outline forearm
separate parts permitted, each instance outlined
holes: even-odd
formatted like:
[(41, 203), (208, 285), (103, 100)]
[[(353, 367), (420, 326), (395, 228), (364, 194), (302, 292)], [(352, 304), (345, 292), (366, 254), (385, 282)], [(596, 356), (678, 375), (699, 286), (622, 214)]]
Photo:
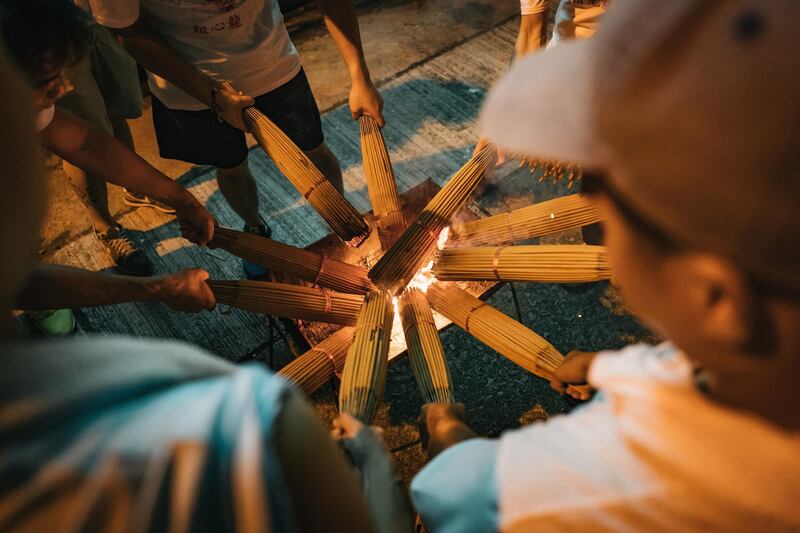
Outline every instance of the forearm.
[(429, 436), (427, 446), (428, 458), (432, 458), (448, 448), (469, 439), (478, 438), (478, 435), (462, 421), (451, 418), (445, 418), (434, 423), (429, 429)]
[(546, 12), (530, 14), (521, 16), (519, 32), (515, 46), (515, 54), (517, 58), (521, 57), (537, 50), (544, 44), (544, 38), (546, 27)]
[(361, 81), (366, 81), (370, 79), (361, 41), (359, 26), (353, 0), (318, 0), (327, 28), (347, 66), (351, 79), (355, 83)]
[(127, 302), (156, 300), (159, 278), (141, 278), (89, 271), (73, 267), (58, 265), (37, 265), (27, 282), (17, 295), (16, 305), (23, 310), (36, 310), (100, 306)]
[(127, 28), (114, 30), (128, 52), (143, 68), (156, 75), (167, 80), (206, 106), (211, 106), (211, 89), (216, 86), (217, 81), (200, 72), (177, 55), (168, 44), (144, 19), (140, 18), (135, 24)]

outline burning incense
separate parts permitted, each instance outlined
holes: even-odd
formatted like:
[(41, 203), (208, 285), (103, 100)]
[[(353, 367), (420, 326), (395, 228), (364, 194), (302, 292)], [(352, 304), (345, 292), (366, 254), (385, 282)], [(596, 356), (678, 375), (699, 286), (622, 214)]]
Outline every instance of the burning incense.
[[(298, 146), (279, 128), (257, 109), (251, 107), (243, 110), (243, 120), (262, 148), (281, 171), (343, 241), (351, 246), (358, 247), (369, 236), (370, 230), (364, 219), (355, 209), (335, 188)], [(227, 82), (222, 85), (230, 90), (236, 90)]]
[(391, 249), (386, 252), (369, 272), (369, 276), (377, 286), (396, 294), (406, 286), (418, 270), (428, 261), (430, 256), (436, 248), (439, 235), (459, 209), (463, 207), (480, 183), (490, 165), (494, 164), (497, 154), (496, 148), (490, 144), (485, 147), (456, 173), (434, 197), (411, 225), (406, 230)]
[(409, 288), (399, 298), (399, 308), (411, 367), (424, 402), (427, 403), (436, 402), (453, 403), (452, 382), (437, 328), (429, 305), (424, 293), (418, 289)]
[(339, 396), (339, 409), (356, 417), (366, 424), (370, 424), (374, 418), (379, 403), (382, 398), (388, 369), (388, 356), (393, 318), (393, 306), (390, 295), (385, 292), (372, 292), (366, 296), (356, 323), (353, 341), (349, 349), (342, 374)]
[(360, 129), (360, 137), (365, 176), (370, 199), (377, 222), (377, 227), (381, 244), (383, 250), (388, 250), (397, 240), (405, 229), (406, 225), (399, 198), (390, 159), (380, 128), (372, 117), (364, 115), (359, 119)]
[(563, 355), (544, 339), (520, 323), (471, 295), (454, 284), (441, 282), (433, 285), (428, 291), (428, 300), (433, 308), (473, 336), (513, 362), (532, 373), (549, 380), (553, 378), (553, 374), (563, 361)]
[(591, 282), (611, 278), (611, 272), (607, 260), (605, 247), (584, 245), (538, 245), (536, 246), (514, 246), (463, 248), (453, 248), (441, 250), (433, 270), (435, 277), (442, 281), (471, 280), (481, 281), (486, 280), (567, 283)]
[(576, 164), (560, 161), (551, 160), (529, 157), (521, 158), (520, 166), (525, 165), (529, 167), (532, 174), (536, 172), (537, 169), (541, 169), (541, 175), (538, 181), (550, 180), (554, 182), (558, 182), (566, 177), (568, 189), (572, 187), (575, 180), (579, 180), (582, 175), (582, 169)]
[(229, 281), (209, 280), (208, 284), (215, 296), (218, 303), (242, 309), (286, 318), (349, 325), (355, 324), (363, 300), (363, 296), (334, 292), (315, 288), (279, 283), (256, 281)]
[(510, 244), (535, 237), (556, 233), (594, 223), (600, 220), (599, 214), (588, 199), (580, 195), (569, 195), (529, 206), (502, 214), (460, 224), (454, 224), (451, 228), (451, 235), (448, 244), (458, 246), (477, 246)]
[(281, 369), (278, 374), (293, 382), (309, 396), (336, 375), (340, 374), (344, 364), (348, 349), (352, 341), (354, 331), (352, 327), (346, 327), (337, 331)]
[(225, 228), (216, 228), (215, 233), (210, 245), (219, 247), (232, 254), (257, 264), (271, 271), (293, 276), (320, 286), (345, 293), (364, 294), (375, 288), (363, 267), (342, 262), (308, 250), (299, 248), (257, 235)]

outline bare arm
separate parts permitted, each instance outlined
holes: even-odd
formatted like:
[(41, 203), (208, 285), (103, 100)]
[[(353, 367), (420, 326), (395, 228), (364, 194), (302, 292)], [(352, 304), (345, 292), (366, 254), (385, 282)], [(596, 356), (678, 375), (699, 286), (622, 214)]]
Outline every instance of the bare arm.
[[(245, 107), (252, 106), (254, 102), (251, 97), (219, 88), (219, 80), (215, 80), (197, 70), (176, 54), (165, 40), (150, 26), (144, 18), (140, 17), (134, 24), (126, 28), (113, 30), (129, 53), (146, 70), (167, 80), (203, 104), (213, 108), (213, 103), (219, 107), (223, 119), (233, 126), (246, 131), (241, 114)], [(218, 89), (217, 93), (212, 93), (212, 89)]]
[(541, 48), (545, 41), (546, 27), (546, 12), (532, 14), (522, 15), (521, 19), (519, 32), (515, 46), (515, 54), (516, 58), (520, 58)]
[(385, 124), (382, 112), (383, 102), (381, 97), (371, 80), (364, 55), (358, 21), (355, 10), (353, 0), (318, 0), (328, 31), (336, 44), (347, 66), (351, 80), (350, 107), (354, 120), (363, 115), (373, 116), (381, 127)]
[(34, 268), (30, 277), (17, 294), (16, 304), (20, 309), (35, 310), (61, 308), (90, 307), (140, 301), (160, 301), (177, 310), (193, 312), (214, 308), (215, 303), (214, 296), (205, 282), (209, 275), (205, 271), (198, 269), (183, 270), (173, 274), (147, 278), (117, 275), (103, 272), (95, 272), (67, 266), (55, 265), (39, 265)]
[(215, 220), (196, 198), (178, 183), (164, 175), (113, 137), (65, 111), (57, 108), (53, 122), (40, 133), (44, 146), (76, 166), (92, 173), (105, 177), (109, 182), (146, 195), (174, 208), (185, 236), (194, 242), (204, 244), (212, 238)]

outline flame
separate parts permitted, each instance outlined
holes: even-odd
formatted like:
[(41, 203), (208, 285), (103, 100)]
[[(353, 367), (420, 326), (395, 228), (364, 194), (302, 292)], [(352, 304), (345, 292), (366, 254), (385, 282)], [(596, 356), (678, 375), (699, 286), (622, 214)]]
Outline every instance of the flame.
[(438, 237), (437, 244), (437, 248), (440, 250), (444, 248), (449, 238), (450, 229), (448, 225), (444, 228), (443, 228)]
[(434, 261), (432, 259), (428, 264), (420, 269), (411, 280), (408, 285), (409, 288), (415, 288), (420, 290), (425, 294), (430, 286), (438, 280), (436, 278), (433, 274)]

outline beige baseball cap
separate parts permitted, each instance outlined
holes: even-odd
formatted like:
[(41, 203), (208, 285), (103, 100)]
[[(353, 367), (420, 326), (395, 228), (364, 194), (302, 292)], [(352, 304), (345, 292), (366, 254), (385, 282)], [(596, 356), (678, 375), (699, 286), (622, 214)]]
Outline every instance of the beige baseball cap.
[(520, 60), (491, 91), (480, 116), (484, 135), (505, 150), (526, 155), (577, 163), (589, 170), (602, 171), (610, 186), (636, 212), (679, 243), (728, 256), (759, 279), (800, 290), (800, 0), (723, 1), (707, 0), (623, 0), (614, 3), (593, 39), (569, 42)]

